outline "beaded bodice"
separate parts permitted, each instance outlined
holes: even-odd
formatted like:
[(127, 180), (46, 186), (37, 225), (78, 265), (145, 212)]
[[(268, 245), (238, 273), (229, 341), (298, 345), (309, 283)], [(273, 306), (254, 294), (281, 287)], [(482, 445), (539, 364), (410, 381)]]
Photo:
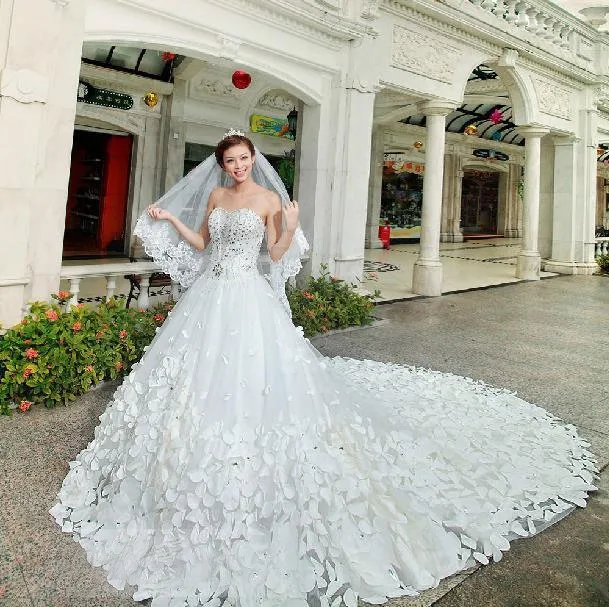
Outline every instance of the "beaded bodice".
[(222, 279), (243, 278), (258, 275), (257, 262), (265, 230), (264, 222), (256, 212), (248, 208), (243, 208), (232, 210), (216, 207), (209, 216), (208, 223), (211, 240), (211, 258), (207, 269), (205, 273), (206, 277)]

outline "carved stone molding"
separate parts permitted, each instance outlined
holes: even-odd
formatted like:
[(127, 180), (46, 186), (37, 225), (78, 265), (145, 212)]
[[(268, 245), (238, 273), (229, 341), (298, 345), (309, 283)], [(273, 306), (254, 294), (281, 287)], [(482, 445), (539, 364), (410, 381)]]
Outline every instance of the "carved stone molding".
[(245, 91), (237, 89), (225, 81), (220, 79), (199, 79), (191, 82), (189, 92), (190, 96), (198, 100), (209, 101), (226, 105), (238, 107), (241, 101), (240, 98), (244, 95)]
[(297, 103), (295, 99), (278, 91), (269, 91), (260, 98), (256, 105), (268, 107), (285, 112), (289, 112)]
[(29, 103), (40, 102), (45, 103), (48, 99), (49, 82), (47, 77), (43, 75), (28, 69), (14, 70), (6, 68), (0, 73), (0, 96), (5, 97), (9, 97), (21, 103)]
[(497, 79), (485, 80), (477, 80), (469, 81), (466, 86), (465, 91), (466, 94), (502, 94), (507, 95), (507, 89), (501, 80), (498, 77)]
[(461, 55), (460, 49), (447, 44), (446, 40), (437, 38), (429, 32), (425, 33), (417, 32), (398, 25), (394, 25), (393, 32), (392, 65), (397, 68), (425, 76), (446, 83), (451, 83), (456, 67), (456, 63)]
[(356, 76), (354, 77), (347, 78), (346, 89), (356, 90), (362, 93), (378, 93), (382, 88), (377, 81), (373, 82), (363, 79), (361, 79)]
[(374, 20), (378, 18), (378, 14), (379, 10), (380, 0), (363, 0), (362, 5), (362, 9), (360, 15), (363, 19), (370, 20)]
[(70, 0), (49, 0), (52, 2), (58, 5), (58, 6), (63, 7), (69, 4)]
[(533, 83), (536, 91), (540, 111), (544, 113), (564, 119), (571, 120), (573, 115), (573, 107), (572, 98), (575, 91), (560, 85), (554, 81), (537, 75), (530, 77)]
[(218, 33), (217, 40), (220, 47), (220, 51), (219, 56), (225, 58), (233, 60), (238, 57), (241, 44), (240, 40)]

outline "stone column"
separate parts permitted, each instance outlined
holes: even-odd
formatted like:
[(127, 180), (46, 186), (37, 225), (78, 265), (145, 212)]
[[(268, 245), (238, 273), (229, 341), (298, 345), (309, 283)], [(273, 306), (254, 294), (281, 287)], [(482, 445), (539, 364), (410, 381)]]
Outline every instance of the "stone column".
[(507, 188), (506, 195), (506, 208), (504, 230), (504, 236), (507, 238), (521, 238), (521, 232), (520, 227), (521, 223), (521, 213), (522, 201), (519, 192), (519, 185), (521, 177), (521, 166), (516, 164), (510, 164), (509, 167)]
[(460, 158), (457, 154), (453, 153), (445, 155), (442, 217), (442, 229), (440, 237), (441, 242), (463, 242), (463, 235), (460, 224), (461, 214), (461, 197), (463, 172)]
[(84, 23), (84, 2), (65, 0), (19, 0), (0, 4), (0, 142), (0, 205), (0, 322), (6, 327), (20, 321), (24, 304), (33, 299), (47, 299), (50, 293), (58, 288), (61, 266), (66, 203)]
[(372, 133), (371, 157), (370, 168), (370, 175), (368, 193), (368, 204), (365, 243), (365, 247), (375, 249), (382, 248), (382, 243), (378, 237), (378, 232), (381, 207), (382, 183), (383, 175), (384, 153), (385, 146), (384, 141), (384, 131), (379, 128), (375, 128)]
[(439, 255), (440, 231), (441, 224), (445, 134), (445, 116), (454, 109), (455, 105), (444, 101), (429, 101), (419, 105), (419, 112), (426, 114), (427, 133), (425, 155), (425, 166), (420, 247), (420, 253), (413, 270), (413, 292), (421, 295), (436, 296), (442, 295), (442, 266)]
[(540, 160), (541, 138), (549, 132), (547, 129), (533, 126), (525, 126), (518, 129), (519, 133), (525, 137), (525, 161), (522, 248), (517, 261), (516, 277), (527, 280), (539, 280), (540, 262), (540, 255), (538, 249), (539, 223), (540, 179)]
[(345, 104), (346, 108), (345, 133), (344, 131), (341, 167), (334, 180), (341, 180), (340, 185), (333, 190), (340, 193), (340, 198), (333, 202), (339, 209), (333, 231), (336, 243), (335, 272), (338, 277), (351, 282), (361, 280), (363, 276), (364, 252), (371, 158), (372, 130), (375, 89), (361, 82), (346, 90)]
[(554, 137), (554, 177), (551, 258), (543, 264), (545, 270), (565, 274), (592, 274), (597, 268), (594, 258), (594, 233), (596, 197), (596, 150), (595, 137), (583, 130), (581, 139), (573, 136)]
[(304, 233), (310, 243), (309, 261), (305, 264), (303, 274), (314, 274), (318, 272), (321, 264), (327, 264), (330, 272), (334, 272), (333, 259), (333, 243), (331, 237), (331, 228), (334, 210), (332, 203), (334, 164), (336, 140), (336, 129), (340, 129), (339, 111), (336, 101), (335, 90), (328, 80), (322, 103), (317, 105), (303, 104), (299, 110), (296, 152), (295, 198), (300, 202), (300, 222)]
[(176, 77), (172, 94), (163, 98), (163, 113), (161, 121), (161, 134), (159, 155), (162, 159), (162, 169), (165, 178), (160, 186), (163, 194), (182, 178), (184, 169), (185, 143), (184, 109), (187, 89), (187, 81)]

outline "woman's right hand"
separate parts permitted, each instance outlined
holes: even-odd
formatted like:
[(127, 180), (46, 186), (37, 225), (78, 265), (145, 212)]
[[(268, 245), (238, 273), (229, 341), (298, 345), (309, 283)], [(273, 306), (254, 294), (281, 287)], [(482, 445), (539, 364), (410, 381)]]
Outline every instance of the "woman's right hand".
[(170, 220), (174, 216), (166, 210), (156, 206), (153, 204), (148, 206), (147, 211), (148, 215), (155, 220)]

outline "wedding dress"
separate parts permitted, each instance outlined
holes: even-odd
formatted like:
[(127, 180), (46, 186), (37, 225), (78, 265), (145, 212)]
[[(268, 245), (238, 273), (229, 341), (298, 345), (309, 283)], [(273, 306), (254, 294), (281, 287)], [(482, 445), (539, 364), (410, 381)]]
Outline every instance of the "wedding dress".
[(587, 492), (594, 489), (595, 461), (575, 429), (512, 394), (463, 377), (373, 361), (323, 357), (291, 322), (256, 263), (265, 228), (262, 220), (251, 208), (232, 211), (217, 208), (210, 214), (211, 260), (206, 270), (183, 296), (141, 360), (117, 390), (90, 443), (73, 461), (51, 512), (64, 531), (75, 534), (92, 565), (105, 567), (112, 586), (137, 585), (134, 600), (153, 598), (152, 606), (355, 607), (358, 598), (376, 604), (438, 585), (440, 580), (477, 562), (499, 560), (513, 538), (531, 535), (586, 502)]

